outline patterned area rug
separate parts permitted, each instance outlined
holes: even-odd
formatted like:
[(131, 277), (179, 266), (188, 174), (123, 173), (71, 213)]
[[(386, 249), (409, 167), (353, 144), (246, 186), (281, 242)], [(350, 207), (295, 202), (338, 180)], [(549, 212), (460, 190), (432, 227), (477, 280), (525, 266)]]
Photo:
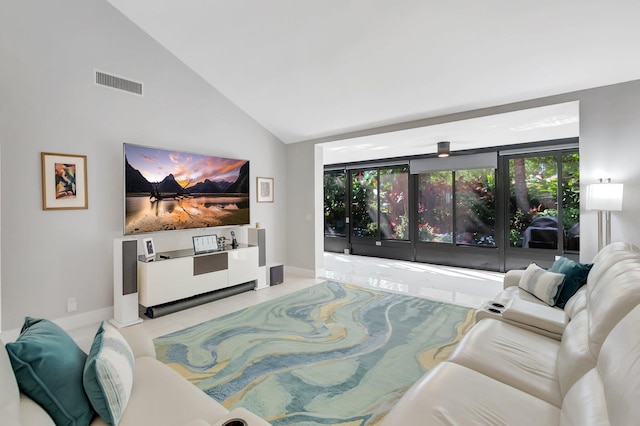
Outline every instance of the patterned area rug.
[(159, 358), (230, 410), (241, 405), (275, 425), (377, 425), (410, 386), (435, 365), (447, 357), (464, 334), (473, 324), (473, 309), (335, 282), (325, 282), (274, 300), (263, 303), (156, 339), (155, 344)]

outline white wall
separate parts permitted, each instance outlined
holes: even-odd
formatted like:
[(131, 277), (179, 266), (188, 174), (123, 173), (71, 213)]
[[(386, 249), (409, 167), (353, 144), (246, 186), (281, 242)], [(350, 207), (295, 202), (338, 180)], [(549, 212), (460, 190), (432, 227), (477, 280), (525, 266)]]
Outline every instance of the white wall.
[[(322, 198), (303, 190), (306, 184), (310, 189), (315, 181), (322, 180), (322, 170), (318, 171), (314, 166), (318, 160), (318, 154), (309, 146), (337, 140), (432, 125), (573, 101), (580, 101), (580, 115), (581, 191), (585, 192), (587, 184), (596, 182), (597, 178), (611, 178), (613, 182), (624, 183), (623, 212), (612, 212), (612, 241), (628, 241), (640, 246), (640, 221), (637, 216), (640, 209), (640, 167), (638, 163), (640, 152), (640, 80), (511, 104), (426, 119), (320, 139), (287, 146), (290, 168), (295, 167), (295, 177), (299, 182), (290, 184), (289, 211), (299, 210), (304, 205), (304, 212), (313, 210), (309, 203)], [(322, 258), (317, 256), (318, 242), (323, 240), (322, 232), (310, 233), (310, 225), (299, 218), (289, 222), (289, 265), (314, 270), (322, 269)], [(584, 210), (584, 201), (581, 212), (581, 261), (589, 262), (597, 251), (597, 212)], [(322, 215), (322, 206), (314, 210)]]
[[(274, 236), (286, 234), (286, 193), (278, 190), (287, 177), (284, 145), (103, 0), (5, 1), (0, 6), (0, 57), (1, 241), (2, 329), (18, 328), (26, 315), (56, 319), (67, 317), (66, 299), (77, 297), (78, 314), (112, 307), (112, 239), (123, 235), (123, 170), (122, 143), (126, 142), (249, 160), (252, 186), (251, 222), (259, 222), (268, 229), (268, 256), (270, 261), (285, 262), (286, 242)], [(40, 156), (42, 151), (87, 155), (89, 209), (73, 211), (42, 211)], [(93, 84), (94, 68), (145, 83), (143, 98)], [(189, 247), (195, 231), (175, 231), (152, 235), (158, 251)], [(254, 193), (256, 176), (275, 177), (276, 203), (256, 204)], [(239, 230), (240, 240), (246, 241), (246, 227)]]

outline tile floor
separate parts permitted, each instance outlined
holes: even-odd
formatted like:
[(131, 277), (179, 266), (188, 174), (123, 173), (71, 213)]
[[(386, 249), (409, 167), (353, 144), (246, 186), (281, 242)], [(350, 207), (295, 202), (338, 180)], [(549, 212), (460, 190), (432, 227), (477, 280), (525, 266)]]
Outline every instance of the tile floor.
[[(503, 273), (410, 262), (332, 253), (324, 253), (325, 278), (382, 290), (396, 292), (472, 307), (478, 307), (485, 301), (490, 299), (502, 289)], [(285, 280), (282, 284), (255, 291), (250, 291), (153, 319), (145, 318), (141, 326), (154, 338), (266, 301), (310, 286), (325, 280), (302, 277), (285, 272)], [(83, 349), (89, 350), (97, 325), (69, 331)]]

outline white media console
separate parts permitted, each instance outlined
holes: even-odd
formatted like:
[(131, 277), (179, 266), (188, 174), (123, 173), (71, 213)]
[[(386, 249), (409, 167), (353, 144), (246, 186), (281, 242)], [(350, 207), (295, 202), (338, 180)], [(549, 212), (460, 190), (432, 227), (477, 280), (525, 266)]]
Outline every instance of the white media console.
[(236, 248), (226, 248), (213, 253), (195, 255), (192, 249), (181, 250), (159, 253), (151, 261), (143, 256), (138, 257), (138, 287), (139, 304), (146, 308), (151, 308), (187, 299), (243, 284), (250, 283), (255, 287), (258, 277), (258, 247), (241, 244)]

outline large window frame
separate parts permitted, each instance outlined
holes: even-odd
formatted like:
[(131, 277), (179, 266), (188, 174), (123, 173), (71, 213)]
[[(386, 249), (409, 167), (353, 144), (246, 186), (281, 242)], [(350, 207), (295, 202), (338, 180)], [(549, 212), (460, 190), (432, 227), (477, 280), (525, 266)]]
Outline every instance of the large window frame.
[[(578, 260), (580, 251), (579, 244), (580, 203), (579, 180), (579, 151), (577, 146), (561, 147), (557, 149), (540, 149), (534, 152), (505, 152), (501, 157), (501, 167), (504, 172), (502, 178), (504, 190), (503, 216), (505, 220), (502, 249), (504, 253), (504, 270), (524, 267), (533, 262), (541, 261), (542, 266), (549, 266), (551, 260), (558, 256), (563, 256)], [(554, 206), (547, 205), (544, 210), (539, 207), (533, 209), (535, 213), (544, 213), (540, 215), (529, 215), (528, 221), (542, 219), (540, 225), (526, 223), (526, 229), (536, 230), (542, 237), (542, 230), (553, 234), (554, 238), (533, 237), (529, 234), (523, 236), (522, 242), (514, 244), (513, 221), (513, 205), (508, 198), (511, 194), (511, 187), (510, 162), (516, 159), (548, 158), (553, 157), (555, 161), (555, 168), (552, 183), (546, 183), (551, 187), (555, 187)], [(570, 171), (572, 166), (569, 157), (578, 162), (577, 174), (571, 176)], [(556, 222), (555, 229), (550, 223), (546, 218), (550, 218)], [(553, 210), (555, 206), (556, 214), (546, 212), (545, 210)], [(537, 179), (541, 182), (550, 178), (544, 177)], [(577, 228), (577, 233), (572, 232), (572, 228)], [(542, 205), (546, 204), (542, 201), (537, 200)], [(532, 240), (536, 240), (536, 244), (532, 244)], [(526, 245), (523, 241), (530, 241)]]
[[(578, 260), (580, 251), (567, 245), (559, 227), (557, 241), (564, 241), (555, 250), (534, 248), (526, 250), (509, 246), (509, 177), (508, 160), (516, 157), (557, 156), (559, 170), (563, 170), (561, 160), (563, 155), (577, 155), (578, 161), (576, 191), (574, 203), (579, 203), (579, 162), (578, 137), (558, 140), (490, 148), (458, 153), (448, 159), (438, 159), (431, 155), (378, 161), (364, 161), (359, 163), (325, 166), (325, 170), (340, 168), (346, 170), (346, 221), (349, 227), (344, 238), (331, 238), (325, 235), (325, 250), (350, 252), (356, 254), (456, 266), (499, 271), (525, 267), (533, 261), (544, 267), (550, 266), (556, 256), (561, 255)], [(354, 174), (364, 170), (377, 170), (378, 183), (381, 169), (399, 167), (408, 165), (410, 169), (408, 181), (408, 237), (400, 240), (385, 238), (380, 229), (380, 214), (376, 220), (375, 233), (370, 235), (354, 235), (352, 179)], [(456, 211), (458, 199), (456, 174), (479, 169), (493, 170), (493, 208), (496, 216), (488, 221), (488, 226), (494, 230), (483, 230), (484, 234), (493, 232), (492, 241), (486, 244), (477, 244), (478, 238), (471, 245), (457, 237), (460, 232)], [(420, 175), (434, 165), (444, 164), (440, 171), (450, 171), (452, 175), (451, 190), (452, 216), (452, 235), (449, 241), (421, 241), (418, 223), (425, 218), (418, 212)], [(563, 205), (562, 190), (557, 190), (558, 222), (563, 220)], [(381, 212), (379, 193), (373, 210)], [(487, 166), (487, 157), (493, 159), (494, 167)], [(562, 183), (565, 176), (559, 171), (558, 182)], [(414, 162), (423, 168), (417, 167), (414, 173)], [(451, 164), (441, 160), (452, 160)], [(579, 206), (576, 213), (579, 220)], [(341, 239), (341, 245), (334, 244)], [(473, 203), (471, 195), (468, 200)], [(333, 245), (330, 249), (328, 241)]]

